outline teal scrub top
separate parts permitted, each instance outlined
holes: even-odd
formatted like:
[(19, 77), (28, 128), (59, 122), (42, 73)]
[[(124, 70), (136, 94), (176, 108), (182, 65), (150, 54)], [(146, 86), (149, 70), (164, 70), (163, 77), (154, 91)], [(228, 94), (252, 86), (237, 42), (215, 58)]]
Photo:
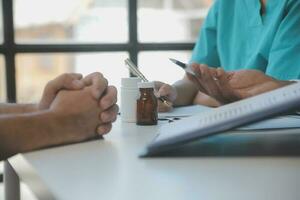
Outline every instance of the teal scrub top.
[(194, 48), (190, 62), (203, 63), (213, 67), (222, 67), (227, 71), (245, 69), (256, 69), (261, 71), (268, 75), (281, 80), (300, 79), (300, 0), (267, 0), (266, 11), (264, 15), (260, 14), (261, 5), (259, 0), (216, 0), (209, 12), (207, 17), (201, 29), (199, 37)]

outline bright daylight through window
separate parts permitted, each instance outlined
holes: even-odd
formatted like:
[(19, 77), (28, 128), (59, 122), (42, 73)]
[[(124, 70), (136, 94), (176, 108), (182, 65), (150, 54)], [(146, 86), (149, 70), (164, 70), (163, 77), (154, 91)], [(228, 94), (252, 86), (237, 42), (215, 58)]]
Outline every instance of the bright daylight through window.
[[(12, 0), (15, 39), (15, 43), (22, 46), (14, 51), (16, 66), (6, 66), (15, 68), (17, 102), (26, 102), (37, 101), (40, 97), (41, 91), (48, 80), (63, 72), (77, 72), (85, 74), (94, 71), (102, 71), (118, 89), (120, 86), (120, 77), (130, 76), (123, 63), (124, 58), (135, 56), (142, 71), (152, 80), (159, 80), (171, 83), (183, 76), (183, 72), (168, 61), (169, 57), (179, 58), (187, 63), (191, 54), (192, 46), (198, 35), (200, 27), (213, 0), (89, 0)], [(1, 101), (6, 99), (6, 83), (4, 77), (6, 56), (0, 64), (1, 76), (0, 89)], [(51, 45), (61, 45), (77, 45), (79, 49), (73, 52), (71, 47), (66, 51), (54, 50), (47, 52), (47, 48)], [(96, 50), (87, 50), (80, 52), (80, 46), (89, 44), (101, 47), (101, 52)], [(23, 46), (38, 45), (42, 52), (27, 47), (26, 54), (19, 50)], [(174, 44), (180, 45), (174, 49), (167, 46), (166, 50), (161, 49), (160, 44)], [(143, 45), (152, 45), (150, 50), (143, 51)], [(162, 75), (161, 69), (168, 71), (168, 77)], [(130, 43), (132, 39), (138, 42), (134, 44)], [(132, 18), (135, 22), (136, 26), (132, 26)], [(120, 48), (112, 45), (122, 46)], [(183, 45), (181, 50), (180, 44)], [(190, 44), (187, 48), (186, 44)]]

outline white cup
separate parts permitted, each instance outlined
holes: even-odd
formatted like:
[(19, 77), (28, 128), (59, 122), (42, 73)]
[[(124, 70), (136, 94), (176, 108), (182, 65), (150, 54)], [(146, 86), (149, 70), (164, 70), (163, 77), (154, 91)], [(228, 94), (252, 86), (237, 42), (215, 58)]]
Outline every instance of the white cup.
[(121, 115), (121, 120), (124, 122), (128, 122), (135, 123), (136, 121), (136, 102), (139, 97), (139, 90), (137, 84), (142, 81), (141, 80), (140, 78), (133, 77), (129, 78), (122, 78), (121, 81), (121, 103), (120, 107)]

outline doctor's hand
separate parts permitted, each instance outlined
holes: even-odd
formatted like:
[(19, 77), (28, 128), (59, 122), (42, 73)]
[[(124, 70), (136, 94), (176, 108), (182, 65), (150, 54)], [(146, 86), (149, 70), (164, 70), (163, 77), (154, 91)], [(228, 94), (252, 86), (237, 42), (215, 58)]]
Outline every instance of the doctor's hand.
[(168, 112), (172, 110), (173, 108), (173, 103), (177, 97), (177, 92), (175, 88), (168, 84), (162, 82), (156, 81), (155, 82), (155, 86), (156, 96), (159, 97), (166, 97), (170, 106), (169, 106), (165, 104), (159, 100), (158, 101), (158, 111), (161, 112)]
[[(231, 94), (235, 94), (239, 98), (243, 99), (276, 89), (294, 83), (293, 81), (284, 81), (278, 80), (266, 75), (262, 72), (257, 70), (242, 70), (227, 72), (221, 69), (218, 69), (219, 72), (217, 77), (220, 83), (220, 87), (223, 93), (228, 93), (229, 90), (231, 90), (228, 95)], [(223, 83), (224, 85), (226, 87), (223, 87)]]
[(194, 82), (198, 87), (200, 91), (217, 100), (221, 105), (260, 94), (293, 83), (289, 81), (283, 81), (277, 80), (271, 77), (266, 75), (260, 71), (256, 70), (241, 70), (226, 72), (221, 68), (211, 68), (206, 65), (196, 64), (192, 64), (192, 68), (197, 76), (195, 77), (188, 75), (188, 78)]
[(225, 71), (220, 68), (213, 68), (208, 66), (204, 64), (197, 64), (195, 63), (191, 64), (191, 69), (195, 72), (196, 76), (191, 75), (187, 73), (187, 77), (197, 86), (200, 93), (205, 94), (200, 96), (208, 100), (205, 101), (213, 102), (214, 105), (221, 105), (236, 101), (242, 98), (241, 97), (241, 96), (233, 90), (230, 86), (228, 82), (230, 78), (231, 74), (229, 73), (225, 73)]

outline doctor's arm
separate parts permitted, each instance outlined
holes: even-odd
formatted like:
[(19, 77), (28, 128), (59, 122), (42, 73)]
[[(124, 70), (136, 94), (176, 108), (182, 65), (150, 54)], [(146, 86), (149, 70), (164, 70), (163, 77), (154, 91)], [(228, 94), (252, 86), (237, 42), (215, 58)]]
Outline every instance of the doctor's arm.
[(202, 87), (202, 91), (206, 94), (218, 101), (221, 105), (225, 104), (250, 97), (288, 85), (297, 82), (293, 80), (279, 80), (267, 75), (260, 71), (256, 70), (241, 70), (225, 72), (222, 68), (211, 68), (205, 65), (197, 64), (193, 64), (193, 71), (197, 74), (196, 78), (191, 76), (188, 77), (197, 85)]

